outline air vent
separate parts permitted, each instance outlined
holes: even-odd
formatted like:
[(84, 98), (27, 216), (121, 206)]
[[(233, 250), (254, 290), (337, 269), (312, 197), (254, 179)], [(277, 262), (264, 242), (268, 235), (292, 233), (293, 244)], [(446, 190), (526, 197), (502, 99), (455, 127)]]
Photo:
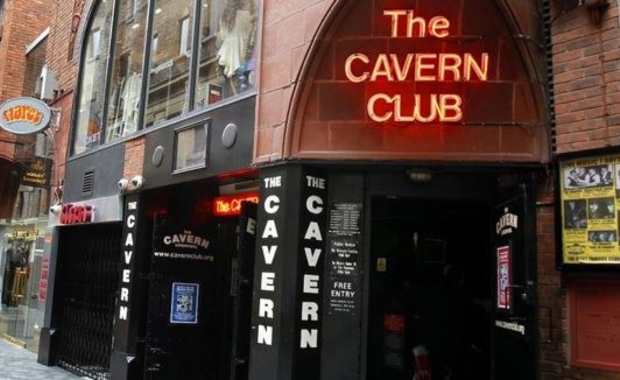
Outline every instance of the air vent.
[(92, 170), (90, 171), (89, 171), (84, 174), (82, 191), (82, 195), (84, 196), (88, 196), (92, 195), (93, 190), (94, 186), (94, 171)]

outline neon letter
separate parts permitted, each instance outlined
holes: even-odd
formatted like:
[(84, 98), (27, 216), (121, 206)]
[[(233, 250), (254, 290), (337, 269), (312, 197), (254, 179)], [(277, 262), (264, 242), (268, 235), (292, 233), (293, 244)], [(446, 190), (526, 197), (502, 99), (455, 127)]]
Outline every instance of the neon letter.
[(355, 76), (352, 70), (352, 65), (354, 60), (359, 60), (366, 64), (370, 62), (369, 58), (365, 55), (360, 53), (351, 54), (347, 59), (345, 63), (345, 72), (347, 77), (350, 81), (354, 83), (358, 83), (363, 82), (367, 80), (369, 75), (366, 71), (360, 76)]

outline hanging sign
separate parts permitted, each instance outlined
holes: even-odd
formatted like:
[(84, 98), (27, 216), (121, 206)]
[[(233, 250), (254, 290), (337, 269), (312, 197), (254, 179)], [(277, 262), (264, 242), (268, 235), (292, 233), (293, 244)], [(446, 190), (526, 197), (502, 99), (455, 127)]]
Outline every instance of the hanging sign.
[(0, 106), (0, 127), (11, 133), (22, 135), (29, 135), (41, 132), (48, 127), (51, 117), (51, 110), (46, 104), (39, 100), (28, 97), (21, 97), (8, 100)]
[(52, 159), (40, 157), (36, 157), (33, 161), (28, 164), (22, 172), (21, 185), (42, 188), (47, 188), (50, 184)]

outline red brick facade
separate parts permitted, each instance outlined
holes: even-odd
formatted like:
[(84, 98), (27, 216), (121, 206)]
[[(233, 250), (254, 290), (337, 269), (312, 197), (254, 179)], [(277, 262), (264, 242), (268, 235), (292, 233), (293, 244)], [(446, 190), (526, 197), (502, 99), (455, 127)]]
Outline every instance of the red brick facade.
[[(577, 2), (553, 2), (552, 23), (552, 42), (556, 124), (556, 154), (573, 153), (591, 149), (612, 147), (620, 145), (620, 40), (619, 10), (617, 2), (611, 1), (602, 15), (600, 24), (590, 17), (588, 6), (598, 3), (591, 0), (580, 6)], [(560, 273), (556, 268), (556, 247), (554, 201), (552, 189), (548, 186), (539, 198), (538, 217), (538, 260), (540, 323), (540, 371), (542, 380), (603, 380), (620, 379), (620, 373), (578, 368), (571, 366), (571, 340), (568, 297), (568, 276)]]

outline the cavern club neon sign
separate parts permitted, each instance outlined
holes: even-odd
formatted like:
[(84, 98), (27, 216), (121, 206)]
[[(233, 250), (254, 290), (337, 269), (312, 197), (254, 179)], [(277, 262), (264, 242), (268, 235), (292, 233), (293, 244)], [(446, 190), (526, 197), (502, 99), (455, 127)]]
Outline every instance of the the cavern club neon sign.
[[(347, 57), (344, 67), (346, 76), (352, 83), (381, 82), (395, 83), (404, 82), (488, 82), (489, 64), (489, 54), (485, 52), (469, 53), (445, 53), (411, 52), (404, 54), (381, 53), (371, 59), (368, 55), (361, 52), (355, 52)], [(401, 93), (376, 92), (369, 97), (366, 106), (368, 115), (374, 122), (415, 122), (422, 123), (445, 122), (460, 122), (463, 118), (463, 97), (455, 93), (436, 93), (414, 94), (412, 99)], [(413, 10), (405, 9), (383, 10), (383, 16), (388, 17), (391, 23), (390, 38), (431, 38), (444, 39), (450, 36), (450, 20), (440, 15), (427, 19), (415, 14)]]
[(229, 196), (222, 196), (214, 198), (213, 209), (213, 214), (217, 216), (224, 216), (239, 215), (241, 211), (241, 206), (242, 202), (249, 202), (253, 203), (258, 204), (259, 200), (259, 194), (256, 192), (249, 193)]

